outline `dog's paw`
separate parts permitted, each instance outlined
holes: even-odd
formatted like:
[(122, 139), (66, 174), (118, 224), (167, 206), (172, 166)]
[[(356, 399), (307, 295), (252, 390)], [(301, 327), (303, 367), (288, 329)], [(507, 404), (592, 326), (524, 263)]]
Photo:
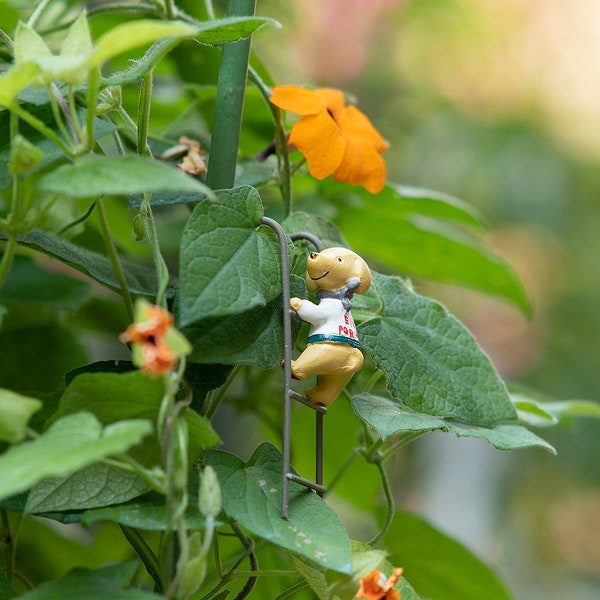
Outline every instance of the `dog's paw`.
[(300, 298), (294, 297), (290, 299), (290, 308), (293, 310), (297, 312), (303, 304), (304, 300)]

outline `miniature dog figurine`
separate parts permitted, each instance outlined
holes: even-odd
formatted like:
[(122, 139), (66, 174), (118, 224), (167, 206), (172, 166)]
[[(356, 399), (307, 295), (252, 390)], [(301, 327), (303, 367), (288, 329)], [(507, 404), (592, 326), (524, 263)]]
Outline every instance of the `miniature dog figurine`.
[(345, 248), (333, 247), (320, 252), (313, 252), (308, 256), (306, 280), (308, 290), (316, 293), (320, 304), (294, 297), (290, 301), (290, 307), (302, 320), (311, 324), (306, 348), (291, 365), (293, 377), (300, 380), (317, 375), (317, 385), (305, 392), (311, 402), (326, 406), (333, 402), (356, 372), (362, 368), (364, 362), (354, 322), (350, 312), (352, 295), (366, 293), (371, 283), (371, 273), (365, 261), (360, 256)]

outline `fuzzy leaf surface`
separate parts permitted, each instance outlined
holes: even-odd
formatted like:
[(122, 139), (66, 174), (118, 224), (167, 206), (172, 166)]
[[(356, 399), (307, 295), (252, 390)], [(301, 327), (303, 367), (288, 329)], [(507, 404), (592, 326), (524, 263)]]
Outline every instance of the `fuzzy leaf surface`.
[(232, 189), (217, 191), (217, 201), (206, 200), (197, 205), (185, 226), (181, 241), (180, 282), (180, 325), (185, 326), (210, 317), (220, 317), (246, 312), (255, 307), (265, 305), (276, 298), (281, 292), (279, 245), (276, 235), (270, 228), (261, 225), (263, 206), (257, 191), (248, 185)]
[(64, 195), (75, 198), (87, 198), (111, 195), (141, 194), (149, 192), (172, 191), (193, 194), (211, 194), (210, 189), (192, 177), (187, 176), (177, 169), (159, 161), (139, 156), (114, 157), (97, 155), (87, 155), (59, 167), (48, 174), (40, 178), (37, 185), (40, 190)]
[(534, 447), (540, 447), (554, 453), (554, 448), (544, 440), (521, 425), (513, 423), (499, 423), (487, 427), (479, 425), (468, 425), (408, 410), (398, 400), (366, 393), (352, 397), (352, 405), (357, 416), (374, 428), (383, 439), (400, 432), (441, 431), (453, 433), (459, 437), (474, 437), (486, 441), (498, 449), (503, 450), (510, 450)]
[(496, 422), (516, 419), (516, 414), (505, 386), (489, 360), (463, 325), (437, 303), (413, 292), (398, 278), (374, 273), (374, 281), (383, 306), (377, 317), (370, 319), (357, 327), (363, 346), (373, 358), (386, 377), (388, 388), (394, 397), (415, 411), (429, 415), (451, 418), (470, 424), (489, 425)]
[(152, 424), (146, 420), (121, 421), (103, 429), (98, 420), (90, 413), (80, 412), (63, 418), (54, 423), (45, 433), (38, 438), (12, 447), (0, 456), (0, 470), (3, 475), (0, 481), (0, 498), (6, 498), (26, 490), (46, 478), (62, 476), (94, 463), (105, 457), (124, 452), (139, 442), (152, 431)]
[(223, 509), (228, 516), (235, 519), (254, 534), (290, 551), (305, 557), (320, 566), (344, 573), (351, 573), (350, 545), (346, 532), (334, 511), (313, 492), (294, 482), (290, 482), (289, 518), (285, 520), (280, 517), (281, 501), (282, 456), (270, 443), (264, 443), (259, 446), (246, 464), (234, 455), (219, 451), (206, 452), (206, 462), (215, 468), (223, 491)]

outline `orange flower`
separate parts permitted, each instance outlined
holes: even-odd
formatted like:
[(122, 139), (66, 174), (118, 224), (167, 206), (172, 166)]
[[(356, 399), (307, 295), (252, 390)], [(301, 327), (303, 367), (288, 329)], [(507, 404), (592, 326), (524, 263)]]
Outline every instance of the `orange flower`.
[(296, 147), (306, 158), (310, 174), (320, 180), (332, 174), (334, 180), (362, 186), (372, 193), (377, 193), (384, 187), (386, 178), (386, 166), (381, 154), (387, 150), (387, 144), (366, 116), (353, 105), (346, 106), (343, 92), (334, 89), (320, 88), (312, 91), (296, 86), (274, 86), (270, 102), (281, 108), (298, 114), (302, 117), (295, 123), (290, 132), (289, 144)]
[(119, 338), (122, 343), (133, 343), (133, 361), (140, 369), (154, 376), (159, 376), (173, 371), (177, 366), (179, 357), (185, 353), (185, 346), (179, 346), (184, 352), (177, 352), (177, 345), (172, 342), (182, 336), (172, 328), (173, 318), (171, 314), (160, 307), (141, 300), (136, 307), (136, 319)]
[(376, 570), (372, 571), (367, 575), (360, 579), (360, 586), (356, 596), (357, 599), (373, 600), (401, 600), (399, 592), (393, 588), (402, 574), (403, 568), (394, 568), (392, 576), (387, 579), (384, 573)]

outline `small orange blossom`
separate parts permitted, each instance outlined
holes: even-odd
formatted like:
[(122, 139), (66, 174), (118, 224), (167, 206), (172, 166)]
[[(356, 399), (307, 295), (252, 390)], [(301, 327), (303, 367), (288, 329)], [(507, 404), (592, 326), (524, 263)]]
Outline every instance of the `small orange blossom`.
[(356, 596), (357, 599), (373, 600), (401, 600), (399, 592), (393, 588), (402, 574), (403, 569), (398, 567), (393, 569), (393, 575), (386, 579), (385, 574), (377, 570), (374, 570), (364, 577), (360, 578), (360, 586)]
[(305, 156), (310, 174), (320, 180), (332, 174), (334, 180), (362, 186), (372, 193), (377, 193), (384, 187), (386, 178), (386, 166), (381, 154), (387, 150), (387, 144), (366, 116), (354, 106), (346, 105), (343, 93), (337, 89), (319, 88), (311, 91), (298, 86), (287, 85), (273, 87), (270, 102), (280, 108), (299, 114), (301, 118), (294, 124), (290, 132), (289, 145), (294, 146)]
[(173, 317), (169, 312), (159, 306), (153, 305), (141, 299), (136, 306), (136, 319), (119, 338), (121, 342), (133, 344), (133, 361), (136, 366), (153, 376), (158, 376), (166, 374), (174, 370), (177, 366), (179, 358), (188, 352), (187, 343), (180, 334), (173, 327)]

